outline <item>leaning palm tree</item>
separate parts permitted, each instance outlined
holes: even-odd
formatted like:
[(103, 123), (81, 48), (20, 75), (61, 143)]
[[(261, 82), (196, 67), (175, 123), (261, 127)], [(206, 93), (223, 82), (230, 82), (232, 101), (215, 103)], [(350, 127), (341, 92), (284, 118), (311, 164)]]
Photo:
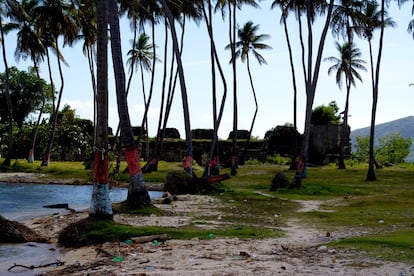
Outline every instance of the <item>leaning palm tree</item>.
[(61, 84), (59, 89), (58, 98), (51, 120), (51, 133), (45, 155), (41, 166), (48, 166), (50, 161), (50, 156), (53, 146), (58, 114), (64, 88), (64, 80), (62, 68), (62, 62), (63, 58), (60, 53), (59, 38), (63, 36), (63, 45), (70, 44), (74, 42), (78, 32), (78, 28), (75, 16), (74, 15), (74, 10), (72, 6), (65, 2), (57, 0), (44, 0), (40, 6), (36, 8), (37, 20), (37, 25), (40, 31), (47, 39), (49, 43), (47, 46), (53, 46), (57, 54), (57, 62)]
[[(214, 38), (213, 25), (213, 8), (211, 0), (207, 0), (207, 7), (205, 7), (204, 1), (200, 1), (199, 6), (202, 12), (209, 36), (210, 42), (210, 49), (211, 71), (212, 89), (213, 131), (213, 135), (210, 147), (210, 149), (207, 161), (205, 164), (205, 169), (203, 175), (205, 177), (211, 176), (211, 165), (212, 161), (218, 166), (219, 162), (218, 153), (219, 152), (218, 145), (218, 130), (220, 125), (224, 110), (227, 93), (227, 85), (220, 61), (218, 57), (217, 50)], [(217, 99), (216, 70), (216, 66), (217, 66), (223, 85), (223, 93), (219, 110), (217, 111)], [(217, 151), (217, 156), (214, 158), (213, 156), (215, 151)]]
[(181, 58), (181, 54), (178, 42), (175, 26), (174, 18), (170, 8), (171, 2), (167, 2), (167, 0), (161, 0), (162, 8), (169, 24), (172, 39), (173, 43), (173, 50), (174, 54), (177, 64), (178, 70), (178, 74), (180, 83), (182, 99), (184, 120), (186, 141), (186, 155), (184, 164), (184, 168), (191, 178), (193, 174), (192, 162), (193, 158), (192, 139), (191, 133), (190, 118), (186, 85), (185, 80), (183, 67)]
[[(258, 51), (259, 50), (272, 49), (269, 45), (262, 43), (262, 41), (268, 39), (270, 36), (266, 34), (256, 34), (259, 28), (259, 25), (254, 25), (253, 21), (247, 21), (242, 27), (238, 29), (238, 41), (236, 41), (234, 46), (236, 50), (235, 54), (235, 58), (230, 61), (231, 63), (235, 63), (236, 59), (240, 57), (241, 61), (246, 63), (248, 73), (251, 87), (255, 104), (255, 110), (251, 124), (245, 150), (243, 155), (243, 159), (248, 147), (250, 140), (251, 135), (254, 125), (256, 117), (258, 110), (258, 106), (257, 99), (252, 76), (250, 68), (250, 54), (251, 52), (260, 65), (267, 64), (266, 60), (264, 58)], [(227, 44), (226, 49), (228, 49), (232, 46), (228, 45)]]
[(139, 153), (133, 137), (127, 102), (126, 91), (125, 73), (123, 65), (120, 32), (118, 6), (116, 0), (109, 0), (108, 6), (111, 40), (112, 58), (114, 69), (118, 110), (119, 119), (120, 121), (121, 137), (122, 143), (125, 148), (125, 153), (130, 179), (127, 200), (128, 206), (132, 208), (141, 208), (151, 204), (151, 200), (147, 191), (139, 159)]
[[(374, 168), (374, 164), (376, 164), (374, 153), (375, 127), (376, 110), (377, 106), (379, 85), (379, 75), (383, 44), (384, 28), (387, 27), (394, 27), (395, 23), (392, 19), (388, 17), (387, 11), (385, 9), (385, 1), (381, 0), (381, 9), (375, 1), (368, 1), (365, 6), (363, 12), (365, 16), (365, 21), (362, 27), (362, 33), (365, 39), (367, 39), (369, 44), (370, 62), (371, 76), (373, 99), (371, 113), (370, 139), (369, 154), (369, 165), (366, 180), (368, 181), (372, 181), (376, 180), (376, 177)], [(375, 68), (374, 65), (372, 47), (372, 40), (375, 30), (380, 30), (379, 44), (378, 48), (377, 61)]]
[[(97, 94), (95, 70), (96, 44), (96, 6), (94, 0), (73, 0), (74, 5), (77, 9), (76, 18), (78, 22), (80, 33), (77, 38), (84, 41), (82, 46), (83, 54), (88, 58), (88, 64), (91, 80), (92, 92), (94, 105), (94, 109), (93, 113), (94, 123), (96, 122), (96, 96)], [(94, 141), (96, 138), (96, 125), (94, 125)]]
[[(39, 65), (44, 59), (46, 54), (46, 50), (37, 31), (36, 32), (35, 19), (36, 19), (33, 15), (33, 10), (38, 6), (38, 1), (34, 0), (21, 1), (23, 2), (19, 5), (10, 5), (11, 22), (7, 26), (8, 30), (17, 30), (17, 43), (15, 52), (15, 56), (17, 60), (21, 59), (25, 60), (29, 57), (33, 62), (38, 80), (40, 80)], [(28, 162), (30, 163), (34, 163), (34, 151), (36, 143), (38, 131), (46, 102), (47, 95), (44, 92), (42, 102), (32, 138), (31, 148), (29, 149)]]
[(344, 112), (344, 118), (341, 129), (339, 149), (339, 156), (338, 165), (339, 169), (345, 169), (344, 156), (344, 143), (347, 136), (348, 125), (349, 98), (351, 87), (356, 85), (356, 78), (362, 82), (362, 78), (358, 71), (359, 70), (366, 71), (365, 64), (364, 60), (360, 59), (361, 53), (359, 49), (355, 47), (352, 42), (346, 42), (342, 45), (337, 42), (336, 41), (335, 46), (340, 57), (331, 56), (324, 59), (325, 60), (334, 63), (328, 70), (328, 74), (336, 73), (336, 82), (341, 90), (342, 89), (343, 79), (345, 79), (346, 92), (346, 96)]

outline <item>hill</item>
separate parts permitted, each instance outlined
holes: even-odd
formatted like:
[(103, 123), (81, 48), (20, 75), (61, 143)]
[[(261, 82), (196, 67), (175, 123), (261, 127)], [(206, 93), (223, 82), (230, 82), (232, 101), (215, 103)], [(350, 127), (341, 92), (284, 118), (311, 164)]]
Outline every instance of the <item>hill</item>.
[[(414, 116), (409, 116), (404, 118), (403, 118), (381, 124), (376, 125), (375, 130), (375, 143), (377, 143), (379, 138), (392, 133), (400, 133), (402, 137), (407, 138), (411, 138), (413, 142), (410, 149), (410, 153), (405, 160), (409, 162), (414, 162)], [(370, 131), (370, 127), (365, 127), (352, 131), (350, 136), (352, 145), (356, 145), (356, 136), (368, 136)]]

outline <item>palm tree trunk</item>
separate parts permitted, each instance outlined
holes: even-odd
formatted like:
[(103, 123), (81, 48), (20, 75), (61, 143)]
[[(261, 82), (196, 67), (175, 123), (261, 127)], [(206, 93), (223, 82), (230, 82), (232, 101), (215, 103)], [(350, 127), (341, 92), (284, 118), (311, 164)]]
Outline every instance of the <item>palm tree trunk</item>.
[(168, 45), (168, 21), (166, 17), (164, 22), (165, 28), (164, 58), (163, 75), (160, 112), (159, 113), (159, 117), (157, 129), (157, 139), (154, 154), (143, 168), (144, 172), (158, 171), (158, 163), (162, 150), (163, 146), (163, 142), (165, 135), (165, 130), (174, 93), (172, 86), (172, 79), (175, 59), (174, 52), (172, 52), (171, 57), (170, 76), (167, 97), (166, 95), (167, 79), (168, 71), (167, 67)]
[(109, 195), (108, 155), (108, 71), (107, 48), (108, 39), (107, 30), (107, 1), (97, 1), (96, 15), (97, 17), (97, 101), (96, 105), (97, 111), (97, 117), (96, 128), (97, 138), (95, 142), (94, 175), (94, 179), (90, 210), (90, 216), (100, 218), (108, 218), (112, 219), (113, 215), (111, 201)]
[(252, 76), (250, 68), (250, 62), (248, 53), (246, 57), (247, 61), (247, 69), (249, 77), (250, 83), (255, 104), (255, 111), (252, 120), (251, 125), (249, 131), (249, 135), (247, 138), (246, 144), (243, 155), (243, 159), (245, 159), (250, 142), (252, 132), (255, 122), (258, 110), (258, 104), (256, 94), (254, 87)]
[[(58, 115), (64, 87), (64, 82), (63, 73), (61, 65), (61, 62), (59, 54), (57, 56), (57, 61), (61, 83), (61, 84), (58, 96), (58, 102), (57, 100), (55, 111), (54, 109), (51, 125), (51, 132), (46, 153), (44, 156), (41, 166), (49, 166), (50, 160), (50, 156), (52, 151), (54, 140), (56, 130)], [(58, 45), (58, 39), (56, 36), (55, 40), (57, 53), (61, 53), (60, 52)]]
[(125, 76), (122, 58), (122, 56), (119, 21), (117, 1), (115, 0), (109, 0), (108, 7), (111, 38), (111, 46), (117, 97), (118, 111), (120, 122), (122, 143), (125, 148), (125, 154), (130, 177), (130, 184), (129, 184), (127, 201), (129, 206), (133, 208), (141, 208), (151, 204), (151, 200), (147, 191), (139, 160), (139, 153), (135, 143), (132, 131), (128, 109), (125, 85)]
[[(203, 176), (210, 176), (210, 163), (213, 158), (214, 153), (216, 148), (218, 149), (218, 128), (219, 128), (224, 110), (225, 103), (227, 95), (227, 85), (223, 71), (218, 57), (214, 40), (213, 30), (212, 25), (212, 10), (211, 1), (208, 1), (209, 6), (208, 7), (209, 12), (208, 17), (204, 7), (204, 5), (202, 10), (210, 39), (211, 51), (212, 73), (212, 87), (213, 99), (217, 98), (216, 97), (215, 72), (215, 64), (217, 65), (223, 84), (223, 92), (220, 109), (218, 115), (216, 109), (216, 101), (213, 101), (213, 116), (214, 124), (213, 135), (210, 148), (208, 159), (205, 165)], [(219, 154), (217, 154), (216, 164), (218, 168), (219, 162), (218, 158)]]
[(149, 142), (148, 125), (148, 121), (147, 119), (148, 115), (149, 107), (152, 97), (154, 88), (155, 76), (155, 70), (157, 58), (156, 52), (155, 35), (155, 23), (153, 17), (151, 20), (152, 40), (153, 59), (152, 60), (151, 80), (150, 84), (148, 101), (145, 110), (143, 121), (145, 120), (147, 123), (146, 131), (147, 137), (147, 164), (150, 160), (150, 153)]
[[(42, 117), (46, 101), (46, 96), (43, 91), (42, 100), (42, 104), (40, 109), (39, 114), (35, 127), (34, 133), (33, 135), (31, 148), (29, 152), (28, 161), (29, 163), (33, 163), (34, 161), (34, 154), (37, 137), (38, 131), (40, 125), (41, 117)], [(37, 63), (35, 62), (34, 61), (34, 65), (36, 72), (36, 73), (38, 80), (40, 80), (40, 76)]]
[(297, 92), (296, 77), (294, 64), (293, 59), (293, 54), (288, 31), (286, 18), (284, 15), (283, 19), (284, 31), (288, 48), (290, 65), (292, 78), (293, 92), (293, 124), (295, 132), (295, 138), (294, 147), (295, 147), (290, 166), (289, 170), (296, 170), (297, 166), (296, 160), (298, 145), (297, 124)]
[(308, 22), (308, 69), (306, 81), (306, 109), (304, 133), (299, 161), (294, 180), (293, 179), (292, 187), (301, 188), (301, 178), (306, 176), (307, 172), (306, 167), (308, 156), (308, 151), (310, 136), (311, 121), (312, 109), (315, 96), (321, 62), (325, 42), (333, 9), (334, 0), (329, 1), (328, 11), (319, 43), (316, 60), (314, 67), (314, 71), (312, 71), (312, 49), (313, 45), (312, 28), (312, 24), (310, 17), (311, 0), (307, 0), (308, 12), (307, 18)]
[(346, 166), (344, 160), (344, 152), (345, 140), (347, 136), (348, 122), (349, 99), (351, 86), (351, 82), (348, 78), (346, 81), (346, 89), (347, 87), (345, 106), (343, 116), (343, 121), (342, 126), (340, 129), (339, 151), (338, 168), (339, 169), (346, 169)]
[(93, 94), (94, 110), (93, 116), (94, 120), (94, 140), (93, 144), (95, 144), (96, 138), (96, 100), (97, 94), (96, 81), (95, 72), (94, 59), (92, 46), (87, 46), (87, 55), (91, 80)]
[(374, 167), (375, 161), (374, 152), (375, 130), (375, 126), (376, 112), (379, 90), (379, 80), (380, 66), (382, 54), (384, 33), (385, 27), (384, 23), (385, 17), (385, 4), (384, 0), (381, 0), (381, 22), (382, 22), (380, 31), (379, 46), (377, 57), (377, 62), (375, 70), (375, 81), (373, 89), (373, 98), (371, 118), (370, 140), (369, 161), (369, 166), (366, 181), (375, 181), (376, 177)]
[(185, 129), (186, 137), (186, 154), (184, 168), (191, 178), (193, 174), (192, 167), (192, 155), (193, 151), (192, 146), (192, 140), (191, 131), (189, 110), (188, 103), (188, 99), (185, 81), (180, 49), (178, 44), (177, 35), (175, 29), (174, 19), (168, 6), (166, 0), (162, 0), (161, 3), (170, 25), (170, 29), (172, 37), (173, 43), (173, 48), (177, 62), (177, 64), (180, 82), (182, 99), (184, 120)]
[(8, 148), (6, 157), (2, 164), (5, 166), (10, 166), (13, 153), (14, 140), (13, 137), (13, 118), (12, 103), (10, 94), (9, 83), (9, 68), (8, 66), (6, 54), (5, 39), (3, 27), (2, 17), (0, 15), (0, 28), (1, 36), (2, 52), (3, 60), (5, 68), (5, 91), (6, 102), (8, 113)]
[[(232, 71), (233, 75), (233, 130), (231, 158), (231, 175), (236, 175), (238, 166), (238, 151), (237, 147), (238, 129), (238, 116), (237, 93), (237, 87), (236, 62), (235, 49), (236, 17), (235, 15), (236, 11), (236, 3), (229, 3), (229, 37), (231, 48)], [(233, 6), (233, 12), (231, 11)]]

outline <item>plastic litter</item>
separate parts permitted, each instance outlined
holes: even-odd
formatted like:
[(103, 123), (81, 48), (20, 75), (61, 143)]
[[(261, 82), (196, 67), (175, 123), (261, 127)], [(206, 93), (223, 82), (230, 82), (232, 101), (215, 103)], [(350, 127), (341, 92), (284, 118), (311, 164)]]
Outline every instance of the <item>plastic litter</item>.
[(132, 240), (129, 239), (124, 242), (124, 243), (128, 245), (132, 244)]
[(123, 257), (121, 256), (117, 256), (113, 258), (112, 257), (112, 261), (119, 262), (123, 261)]

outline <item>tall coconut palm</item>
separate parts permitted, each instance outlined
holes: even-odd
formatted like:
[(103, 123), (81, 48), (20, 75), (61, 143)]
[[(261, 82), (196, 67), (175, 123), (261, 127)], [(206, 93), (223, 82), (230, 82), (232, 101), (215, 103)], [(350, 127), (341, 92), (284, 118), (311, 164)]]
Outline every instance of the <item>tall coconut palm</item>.
[[(40, 81), (39, 65), (44, 59), (46, 54), (46, 50), (36, 29), (36, 19), (33, 13), (38, 4), (38, 1), (32, 0), (26, 0), (21, 2), (21, 4), (10, 5), (11, 9), (11, 22), (7, 26), (9, 30), (17, 30), (17, 43), (15, 52), (15, 56), (17, 60), (21, 59), (25, 60), (29, 57), (33, 62), (37, 77)], [(36, 143), (39, 126), (46, 102), (47, 95), (44, 94), (42, 104), (40, 108), (38, 118), (35, 127), (30, 150), (29, 151), (28, 160), (29, 164), (34, 162), (34, 151)], [(13, 1), (9, 0), (9, 4)]]
[[(172, 51), (171, 56), (172, 64), (170, 68), (167, 93), (166, 97), (162, 96), (163, 100), (165, 97), (165, 109), (164, 114), (160, 114), (159, 124), (162, 120), (162, 126), (158, 128), (156, 156), (160, 155), (162, 150), (165, 133), (177, 85), (177, 80), (179, 80), (183, 110), (186, 146), (186, 151), (183, 166), (191, 178), (193, 176), (192, 165), (192, 158), (193, 153), (189, 111), (187, 90), (185, 80), (184, 70), (181, 58), (183, 50), (186, 21), (187, 18), (192, 19), (197, 22), (199, 22), (201, 16), (199, 10), (195, 4), (195, 1), (187, 0), (180, 1), (161, 1), (163, 13), (165, 19), (166, 29), (166, 35), (165, 50), (167, 46), (167, 32), (168, 28), (172, 41)], [(163, 94), (165, 93), (164, 88), (166, 84), (165, 80), (166, 74), (166, 67), (164, 64)], [(179, 26), (181, 30), (181, 35), (180, 40), (178, 40), (177, 27), (175, 26)], [(176, 63), (176, 67), (172, 65)], [(166, 58), (164, 62), (168, 61)]]
[(181, 57), (181, 54), (177, 37), (175, 26), (175, 20), (172, 13), (169, 5), (171, 2), (167, 4), (167, 0), (161, 0), (162, 9), (168, 22), (170, 29), (171, 35), (173, 42), (173, 48), (174, 56), (177, 62), (181, 90), (183, 109), (185, 130), (186, 140), (186, 155), (185, 159), (184, 168), (191, 177), (193, 176), (192, 165), (193, 152), (192, 145), (192, 141), (189, 110), (187, 92), (184, 73)]
[(328, 74), (336, 73), (335, 78), (338, 86), (341, 90), (344, 78), (345, 80), (346, 92), (346, 96), (344, 112), (343, 114), (344, 118), (341, 129), (339, 149), (339, 156), (338, 165), (339, 169), (345, 169), (344, 156), (344, 143), (347, 136), (348, 128), (349, 99), (351, 85), (356, 87), (356, 78), (362, 82), (362, 78), (358, 71), (359, 70), (366, 71), (364, 60), (360, 59), (361, 53), (359, 49), (355, 47), (354, 43), (350, 42), (346, 42), (342, 45), (337, 42), (336, 41), (335, 46), (340, 57), (331, 56), (323, 59), (334, 64), (328, 69)]
[[(211, 175), (211, 168), (210, 163), (214, 161), (218, 167), (219, 162), (218, 158), (219, 154), (217, 154), (217, 158), (213, 159), (214, 152), (219, 151), (218, 146), (218, 130), (220, 125), (224, 110), (227, 94), (227, 85), (226, 81), (219, 58), (218, 59), (217, 51), (214, 39), (213, 26), (213, 11), (212, 0), (207, 0), (207, 9), (205, 6), (204, 1), (200, 1), (199, 6), (203, 14), (204, 20), (209, 35), (210, 41), (210, 51), (212, 87), (212, 93), (213, 127), (213, 135), (210, 147), (210, 149), (203, 176), (207, 177)], [(220, 108), (217, 113), (217, 99), (216, 76), (216, 66), (217, 66), (223, 85), (223, 94), (221, 100)]]
[[(173, 100), (175, 95), (176, 85), (178, 70), (175, 65), (176, 63), (175, 53), (173, 49), (170, 55), (171, 55), (170, 60), (168, 59), (169, 51), (169, 31), (169, 25), (168, 20), (166, 16), (164, 16), (164, 30), (165, 40), (164, 45), (163, 72), (161, 92), (161, 102), (158, 121), (156, 142), (155, 151), (153, 155), (147, 163), (144, 168), (146, 172), (157, 171), (158, 167), (158, 162), (162, 151), (165, 134), (165, 129), (166, 129)], [(182, 25), (178, 18), (176, 14), (171, 14), (173, 17), (175, 19)], [(183, 47), (183, 43), (182, 42), (179, 51), (181, 56)], [(182, 32), (181, 37), (181, 43), (183, 40), (184, 32)], [(168, 62), (171, 64), (169, 70), (167, 67)], [(167, 81), (167, 79), (169, 73), (169, 77)]]
[(6, 157), (4, 161), (3, 160), (3, 165), (10, 166), (10, 162), (12, 157), (14, 140), (13, 139), (13, 116), (12, 105), (9, 88), (10, 87), (9, 82), (9, 69), (7, 61), (6, 51), (5, 38), (3, 27), (3, 15), (5, 14), (6, 8), (3, 1), (0, 5), (0, 35), (2, 50), (2, 55), (5, 68), (5, 79), (6, 77), (5, 86), (5, 91), (6, 101), (8, 113), (8, 148)]
[(293, 60), (293, 53), (288, 29), (287, 24), (287, 19), (290, 11), (296, 13), (295, 8), (292, 2), (295, 0), (276, 0), (271, 4), (271, 9), (276, 8), (274, 7), (279, 6), (281, 10), (281, 24), (283, 24), (284, 29), (284, 33), (288, 49), (290, 66), (292, 79), (293, 93), (293, 125), (295, 132), (295, 146), (294, 155), (291, 162), (290, 169), (292, 170), (296, 170), (296, 158), (298, 145), (297, 142), (298, 138), (297, 131), (297, 84), (296, 77), (295, 68)]
[[(145, 110), (141, 125), (141, 130), (144, 129), (146, 130), (147, 144), (147, 155), (148, 153), (148, 143), (149, 145), (148, 136), (148, 123), (147, 114), (149, 107), (149, 103), (151, 99), (152, 93), (151, 89), (147, 100), (147, 98), (145, 90), (144, 71), (149, 72), (153, 72), (153, 61), (159, 61), (158, 57), (154, 53), (155, 47), (149, 43), (149, 38), (145, 33), (141, 33), (134, 45), (132, 40), (132, 49), (128, 51), (127, 55), (129, 56), (127, 63), (129, 67), (130, 72), (136, 71), (139, 67), (141, 75), (141, 85), (142, 93), (145, 105)], [(140, 132), (138, 139), (138, 144), (140, 144), (141, 135), (142, 136)]]
[[(375, 122), (377, 105), (379, 88), (379, 76), (383, 45), (384, 31), (385, 27), (395, 27), (395, 22), (390, 18), (389, 18), (385, 9), (385, 1), (382, 0), (380, 9), (376, 1), (368, 1), (365, 6), (363, 12), (366, 18), (362, 31), (363, 36), (367, 39), (369, 44), (370, 60), (371, 75), (373, 99), (371, 113), (370, 139), (369, 156), (369, 165), (366, 180), (368, 181), (372, 181), (376, 180), (374, 165), (376, 163), (374, 153), (375, 129)], [(380, 32), (376, 65), (374, 69), (373, 53), (372, 50), (372, 40), (375, 30), (379, 30)]]
[(108, 16), (107, 1), (96, 1), (97, 32), (97, 119), (96, 126), (97, 138), (95, 141), (95, 146), (94, 179), (90, 210), (90, 216), (101, 218), (112, 218), (113, 214), (111, 202), (109, 195), (108, 153), (108, 62), (107, 57), (108, 31)]
[(57, 122), (57, 115), (59, 111), (60, 103), (62, 98), (64, 86), (64, 79), (62, 69), (62, 57), (60, 54), (59, 37), (63, 36), (64, 45), (73, 43), (78, 33), (78, 28), (76, 20), (73, 14), (73, 7), (65, 2), (58, 0), (43, 0), (40, 6), (35, 9), (38, 16), (37, 22), (41, 33), (47, 36), (51, 44), (48, 44), (48, 46), (54, 45), (57, 55), (57, 62), (61, 84), (59, 90), (57, 103), (51, 119), (51, 135), (49, 139), (48, 146), (42, 162), (42, 166), (48, 166), (50, 161), (50, 154), (53, 146), (54, 138)]
[[(236, 35), (236, 20), (237, 18), (236, 11), (241, 8), (243, 4), (245, 4), (255, 8), (259, 7), (255, 0), (218, 0), (215, 9), (217, 10), (221, 10), (223, 17), (227, 8), (228, 12), (229, 29), (228, 27), (229, 42), (231, 53), (231, 60), (235, 60), (235, 55), (236, 51), (235, 47)], [(237, 83), (237, 79), (236, 62), (231, 63), (232, 67), (233, 89), (233, 130), (231, 160), (231, 175), (237, 175), (238, 159), (238, 148), (237, 144), (238, 130), (238, 110)]]
[(359, 0), (341, 0), (335, 7), (332, 14), (331, 28), (333, 35), (338, 36), (340, 35), (349, 42), (353, 41), (354, 32), (358, 32), (360, 29), (360, 25), (363, 24), (364, 18), (362, 11), (364, 2)]
[(125, 155), (128, 166), (130, 178), (127, 200), (128, 205), (132, 208), (141, 208), (151, 204), (151, 200), (147, 191), (139, 160), (139, 153), (133, 137), (127, 102), (126, 91), (125, 73), (123, 64), (120, 33), (118, 5), (116, 0), (109, 0), (108, 5), (109, 20), (110, 26), (111, 42), (112, 58), (114, 70), (119, 120), (120, 120), (121, 137), (122, 143), (125, 148)]
[[(158, 23), (161, 12), (159, 1), (132, 1), (120, 0), (120, 9), (121, 15), (126, 14), (130, 22), (131, 28), (134, 34), (133, 36), (132, 45), (137, 45), (137, 40), (138, 30), (145, 32), (144, 24), (150, 22), (152, 35), (152, 49), (153, 55), (151, 67), (151, 79), (148, 94), (148, 100), (146, 99), (146, 95), (144, 94), (145, 109), (141, 125), (143, 130), (145, 124), (154, 88), (155, 78), (155, 66), (158, 59), (156, 55), (155, 32), (155, 25)], [(131, 81), (135, 70), (131, 70), (128, 79), (126, 94), (129, 94)], [(139, 132), (137, 144), (140, 144), (142, 133)], [(150, 162), (147, 162), (147, 166), (142, 168), (144, 171), (149, 166)], [(115, 170), (119, 170), (118, 163)], [(149, 142), (147, 138), (147, 149)], [(118, 158), (121, 156), (118, 153)]]
[[(300, 156), (295, 176), (293, 181), (292, 186), (299, 187), (301, 186), (301, 178), (306, 177), (306, 164), (308, 157), (308, 150), (310, 137), (310, 133), (312, 109), (317, 85), (324, 46), (331, 19), (334, 2), (334, 0), (330, 0), (328, 4), (324, 1), (316, 1), (306, 0), (306, 17), (308, 34), (307, 35), (308, 44), (307, 55), (307, 64), (303, 63), (303, 70), (305, 81), (306, 101), (305, 124)], [(313, 27), (314, 29), (313, 23), (315, 19), (316, 12), (323, 13), (326, 9), (326, 14), (317, 50), (315, 61), (313, 59)], [(303, 51), (301, 56), (304, 56)]]
[[(78, 35), (77, 40), (83, 40), (83, 47), (82, 45), (83, 54), (87, 57), (92, 89), (94, 106), (93, 118), (94, 124), (96, 121), (96, 96), (97, 94), (95, 70), (96, 48), (96, 6), (94, 0), (72, 0), (77, 10), (76, 17), (78, 24), (80, 33)], [(96, 138), (96, 125), (94, 125), (94, 141)]]
[[(240, 28), (239, 28), (237, 32), (239, 41), (235, 41), (235, 59), (229, 62), (235, 63), (237, 58), (240, 58), (243, 63), (246, 62), (246, 65), (248, 73), (253, 96), (255, 104), (255, 110), (251, 124), (249, 132), (249, 136), (246, 143), (245, 153), (246, 153), (250, 140), (250, 138), (254, 125), (256, 117), (258, 110), (258, 106), (257, 99), (250, 67), (250, 54), (251, 52), (260, 65), (267, 64), (265, 58), (257, 50), (264, 50), (272, 48), (268, 45), (261, 42), (271, 37), (266, 34), (257, 34), (258, 28), (259, 30), (259, 25), (254, 25), (253, 21), (248, 21)], [(230, 45), (227, 45), (226, 49), (230, 48)]]

